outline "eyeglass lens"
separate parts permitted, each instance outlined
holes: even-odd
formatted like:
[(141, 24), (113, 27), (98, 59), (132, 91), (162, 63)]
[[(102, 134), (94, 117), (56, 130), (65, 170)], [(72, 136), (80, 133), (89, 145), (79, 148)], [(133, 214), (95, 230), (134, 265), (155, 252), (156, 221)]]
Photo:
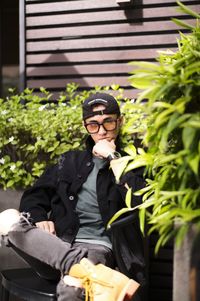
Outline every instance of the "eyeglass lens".
[(86, 124), (85, 123), (86, 128), (89, 133), (97, 133), (99, 131), (101, 124), (106, 131), (111, 131), (116, 129), (117, 120), (116, 119), (114, 120), (105, 120), (103, 123), (93, 122)]

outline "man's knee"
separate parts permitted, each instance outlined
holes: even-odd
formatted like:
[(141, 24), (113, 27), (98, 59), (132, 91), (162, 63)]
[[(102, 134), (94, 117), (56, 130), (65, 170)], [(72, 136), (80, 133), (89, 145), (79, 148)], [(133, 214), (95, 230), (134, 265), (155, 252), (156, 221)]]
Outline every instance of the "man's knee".
[(0, 213), (0, 235), (7, 235), (10, 230), (12, 229), (13, 225), (19, 222), (20, 218), (20, 212), (15, 209), (8, 209)]
[(64, 283), (63, 279), (61, 279), (57, 286), (57, 293), (58, 301), (81, 301), (85, 300), (85, 298), (84, 289), (72, 286), (69, 286)]

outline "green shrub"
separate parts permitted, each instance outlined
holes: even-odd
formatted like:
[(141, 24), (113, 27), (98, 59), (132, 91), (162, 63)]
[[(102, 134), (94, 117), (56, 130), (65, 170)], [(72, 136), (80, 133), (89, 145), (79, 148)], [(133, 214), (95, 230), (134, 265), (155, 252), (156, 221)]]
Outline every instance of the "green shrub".
[[(40, 89), (42, 96), (37, 95), (33, 90), (25, 89), (20, 95), (15, 95), (14, 91), (10, 90), (11, 94), (5, 100), (0, 98), (0, 186), (4, 188), (24, 188), (30, 186), (35, 180), (44, 170), (47, 164), (54, 163), (63, 152), (77, 148), (81, 149), (84, 145), (84, 139), (86, 135), (86, 131), (82, 125), (81, 104), (86, 97), (92, 92), (102, 90), (109, 90), (109, 87), (102, 89), (98, 87), (90, 91), (77, 92), (78, 85), (72, 83), (67, 85), (66, 90), (62, 93), (56, 102), (49, 101), (51, 94), (43, 88)], [(113, 90), (116, 90), (119, 98), (122, 92), (118, 86), (112, 86)]]
[[(35, 95), (33, 90), (26, 89), (19, 95), (12, 94), (4, 100), (0, 100), (0, 166), (0, 183), (4, 188), (13, 187), (18, 187), (22, 188), (31, 185), (35, 179), (42, 173), (47, 163), (53, 163), (57, 157), (63, 152), (80, 146), (80, 140), (84, 130), (80, 126), (80, 110), (79, 105), (84, 95), (79, 95), (74, 98), (72, 97), (76, 87), (72, 85), (67, 87), (67, 93), (59, 98), (57, 103), (48, 102), (51, 94), (41, 87), (42, 96)], [(70, 100), (66, 103), (67, 94), (71, 96)]]

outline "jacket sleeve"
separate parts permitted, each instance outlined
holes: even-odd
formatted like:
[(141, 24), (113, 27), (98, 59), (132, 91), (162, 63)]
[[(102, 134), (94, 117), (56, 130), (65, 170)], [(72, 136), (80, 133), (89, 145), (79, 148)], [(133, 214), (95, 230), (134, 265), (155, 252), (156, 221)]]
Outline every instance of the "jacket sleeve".
[(58, 168), (56, 164), (55, 166), (49, 167), (31, 188), (27, 189), (22, 196), (19, 208), (20, 212), (29, 212), (34, 222), (45, 221), (43, 220), (48, 220), (48, 213), (51, 209), (51, 200), (56, 191), (56, 188), (58, 176)]

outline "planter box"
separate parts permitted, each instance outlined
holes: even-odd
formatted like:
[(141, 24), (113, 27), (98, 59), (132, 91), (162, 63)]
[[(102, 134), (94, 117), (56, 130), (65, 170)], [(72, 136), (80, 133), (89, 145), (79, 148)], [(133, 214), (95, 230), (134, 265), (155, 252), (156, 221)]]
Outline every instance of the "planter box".
[[(0, 251), (0, 270), (2, 270), (10, 268), (27, 267), (28, 265), (10, 248), (3, 246), (1, 246)], [(23, 191), (7, 190), (5, 191), (0, 189), (0, 212), (1, 212), (6, 209), (13, 208), (18, 209), (21, 197)]]

